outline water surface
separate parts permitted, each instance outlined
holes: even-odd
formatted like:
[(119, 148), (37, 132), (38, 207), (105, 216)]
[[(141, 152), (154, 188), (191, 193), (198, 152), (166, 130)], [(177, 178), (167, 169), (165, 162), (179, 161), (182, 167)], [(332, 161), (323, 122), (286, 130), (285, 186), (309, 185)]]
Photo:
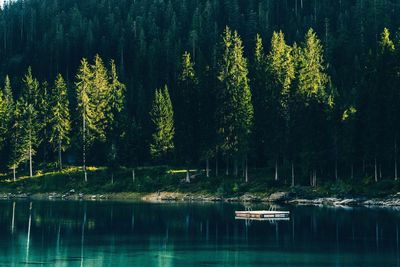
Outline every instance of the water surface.
[[(399, 233), (400, 211), (388, 209), (297, 207), (282, 207), (291, 211), (291, 221), (266, 222), (234, 220), (234, 211), (245, 209), (241, 204), (159, 204), (120, 202), (54, 202), (0, 201), (0, 266), (163, 266), (318, 266), (400, 266), (399, 247)], [(269, 208), (261, 205), (252, 207), (258, 209)]]

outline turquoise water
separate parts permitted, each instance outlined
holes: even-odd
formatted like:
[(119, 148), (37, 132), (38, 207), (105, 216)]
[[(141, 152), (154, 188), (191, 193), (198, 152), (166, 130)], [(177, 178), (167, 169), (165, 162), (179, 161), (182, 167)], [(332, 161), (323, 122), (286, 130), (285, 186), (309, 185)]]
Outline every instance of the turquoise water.
[[(0, 206), (0, 266), (173, 266), (381, 266), (400, 266), (399, 237), (400, 211), (385, 209), (356, 209), (305, 207), (282, 207), (291, 211), (291, 221), (267, 222), (234, 220), (234, 211), (244, 209), (244, 206), (237, 204), (160, 204), (117, 202), (51, 202), (1, 201)], [(269, 208), (261, 205), (252, 207), (258, 209)]]

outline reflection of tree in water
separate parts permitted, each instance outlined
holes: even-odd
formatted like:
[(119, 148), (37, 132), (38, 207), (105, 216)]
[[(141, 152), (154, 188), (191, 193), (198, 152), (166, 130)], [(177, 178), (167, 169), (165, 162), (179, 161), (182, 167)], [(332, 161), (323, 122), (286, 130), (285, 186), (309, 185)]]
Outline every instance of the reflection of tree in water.
[[(99, 263), (118, 262), (124, 254), (141, 258), (151, 251), (153, 258), (149, 261), (142, 259), (144, 264), (161, 264), (161, 266), (173, 266), (183, 258), (182, 254), (190, 248), (197, 250), (201, 253), (215, 253), (229, 248), (230, 252), (224, 252), (219, 256), (243, 259), (243, 255), (236, 252), (245, 249), (256, 248), (261, 251), (306, 252), (321, 252), (330, 251), (329, 257), (340, 265), (344, 264), (343, 254), (361, 251), (370, 251), (369, 256), (380, 253), (392, 253), (397, 263), (399, 247), (398, 212), (384, 209), (370, 210), (356, 208), (347, 210), (334, 208), (304, 207), (284, 207), (278, 209), (287, 209), (291, 211), (290, 221), (274, 222), (253, 221), (249, 224), (244, 221), (235, 221), (234, 210), (244, 210), (243, 206), (235, 204), (160, 204), (96, 202), (13, 202), (0, 202), (0, 261), (10, 255), (16, 255), (11, 259), (16, 263), (23, 259), (26, 263), (47, 260), (78, 260), (81, 266), (89, 265), (94, 261)], [(256, 209), (269, 208), (261, 205), (252, 208)], [(212, 254), (210, 261), (214, 260), (217, 254)]]

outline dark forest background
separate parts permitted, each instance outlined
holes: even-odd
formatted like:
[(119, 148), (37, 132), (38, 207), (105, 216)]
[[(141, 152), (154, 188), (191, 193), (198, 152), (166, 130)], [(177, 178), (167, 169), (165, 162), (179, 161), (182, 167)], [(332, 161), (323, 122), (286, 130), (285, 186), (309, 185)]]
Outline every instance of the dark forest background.
[[(255, 72), (253, 66), (257, 33), (264, 39), (264, 50), (268, 52), (273, 31), (282, 31), (288, 44), (301, 43), (310, 28), (314, 29), (323, 46), (325, 66), (335, 92), (335, 102), (333, 110), (329, 115), (324, 115), (320, 128), (308, 127), (306, 119), (302, 123), (302, 136), (317, 136), (319, 148), (312, 147), (312, 157), (308, 154), (307, 145), (313, 145), (313, 140), (309, 139), (293, 158), (272, 149), (274, 139), (270, 138), (270, 144), (265, 144), (256, 136), (252, 138), (248, 155), (250, 168), (266, 168), (272, 175), (278, 164), (282, 177), (290, 179), (291, 161), (296, 165), (296, 173), (307, 183), (312, 170), (325, 179), (330, 179), (372, 176), (383, 178), (397, 178), (397, 145), (399, 128), (400, 90), (399, 84), (400, 60), (400, 37), (396, 33), (400, 23), (400, 0), (116, 0), (20, 0), (4, 6), (0, 13), (0, 77), (10, 75), (14, 96), (19, 96), (22, 86), (22, 78), (29, 65), (38, 79), (52, 81), (59, 72), (63, 75), (69, 88), (73, 88), (76, 72), (83, 57), (91, 59), (98, 53), (106, 61), (115, 59), (120, 79), (126, 86), (125, 133), (118, 150), (121, 165), (135, 166), (153, 163), (149, 150), (151, 130), (149, 114), (155, 90), (167, 84), (174, 107), (179, 110), (179, 78), (183, 52), (190, 52), (199, 82), (197, 100), (211, 106), (202, 109), (203, 117), (209, 118), (211, 130), (214, 116), (215, 100), (214, 93), (218, 88), (217, 76), (222, 49), (222, 34), (226, 26), (238, 31), (244, 46), (244, 54), (249, 63), (251, 91), (256, 90), (253, 83)], [(180, 135), (178, 126), (176, 136), (174, 157), (168, 162), (183, 166), (205, 166), (205, 158), (201, 151), (200, 141), (181, 147), (179, 141), (185, 138)], [(395, 51), (387, 57), (381, 53), (381, 35), (385, 27), (392, 33), (390, 37), (395, 46)], [(101, 147), (95, 146), (90, 153), (90, 164), (105, 164), (104, 153), (97, 153)], [(68, 153), (68, 162), (80, 164), (80, 146), (73, 144)], [(221, 167), (224, 163), (223, 155), (213, 153), (207, 156), (214, 159), (220, 157)], [(213, 137), (202, 132), (203, 126), (198, 132), (212, 143)], [(75, 90), (70, 89), (70, 102), (74, 105)], [(271, 130), (278, 137), (281, 133), (270, 123)], [(297, 141), (302, 143), (303, 137), (299, 137)], [(187, 150), (191, 151), (189, 160)]]

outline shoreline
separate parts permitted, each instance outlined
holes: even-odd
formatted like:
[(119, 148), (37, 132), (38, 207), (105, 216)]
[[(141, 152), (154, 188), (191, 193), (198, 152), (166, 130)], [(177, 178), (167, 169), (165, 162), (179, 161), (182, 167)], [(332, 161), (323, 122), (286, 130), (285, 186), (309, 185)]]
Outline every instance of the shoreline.
[(278, 192), (268, 195), (264, 193), (245, 194), (240, 196), (230, 197), (222, 197), (215, 194), (205, 193), (160, 192), (152, 193), (123, 192), (117, 193), (91, 194), (83, 194), (72, 190), (67, 193), (28, 193), (0, 193), (0, 200), (30, 200), (37, 201), (48, 200), (77, 201), (81, 200), (88, 201), (141, 201), (155, 203), (188, 203), (192, 202), (199, 203), (236, 203), (259, 204), (278, 204), (302, 206), (320, 206), (343, 207), (400, 207), (400, 193), (381, 198), (364, 198), (366, 197), (352, 198), (324, 197), (314, 198), (300, 198), (295, 196), (291, 196), (289, 192)]

